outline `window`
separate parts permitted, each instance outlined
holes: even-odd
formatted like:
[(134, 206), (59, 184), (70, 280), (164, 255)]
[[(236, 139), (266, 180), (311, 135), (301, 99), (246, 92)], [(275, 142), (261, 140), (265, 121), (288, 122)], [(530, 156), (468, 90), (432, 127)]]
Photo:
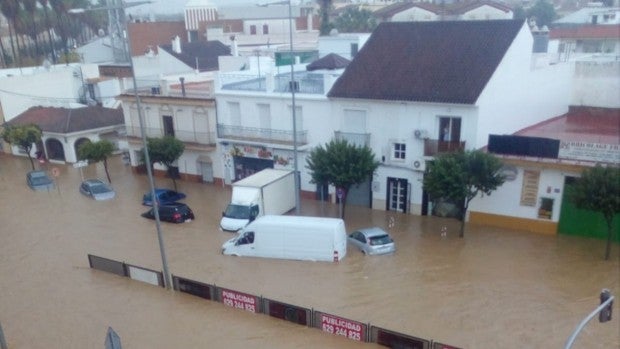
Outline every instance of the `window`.
[(252, 244), (254, 241), (254, 232), (246, 232), (238, 239), (235, 245), (237, 245)]
[(554, 199), (550, 198), (541, 198), (540, 209), (539, 207), (538, 214), (538, 218), (547, 219), (551, 219), (553, 210)]
[(230, 124), (233, 126), (241, 126), (241, 115), (240, 106), (238, 102), (228, 102), (228, 107), (230, 114)]
[(269, 26), (267, 24), (263, 24), (262, 31), (263, 34), (269, 34)]
[(299, 81), (289, 81), (288, 91), (292, 91), (291, 92), (294, 90), (295, 92), (299, 92)]
[(393, 151), (392, 154), (392, 159), (395, 160), (405, 160), (406, 154), (406, 144), (404, 143), (393, 143), (392, 146)]
[(257, 29), (256, 25), (250, 25), (250, 35), (256, 35), (257, 33)]
[(172, 116), (164, 115), (163, 118), (163, 122), (164, 136), (174, 136), (175, 134), (174, 129), (174, 125)]
[(461, 119), (457, 117), (439, 117), (439, 135), (438, 140), (445, 142), (460, 142), (461, 124)]
[(257, 104), (259, 120), (260, 128), (263, 129), (271, 129), (271, 120), (270, 105), (268, 104)]

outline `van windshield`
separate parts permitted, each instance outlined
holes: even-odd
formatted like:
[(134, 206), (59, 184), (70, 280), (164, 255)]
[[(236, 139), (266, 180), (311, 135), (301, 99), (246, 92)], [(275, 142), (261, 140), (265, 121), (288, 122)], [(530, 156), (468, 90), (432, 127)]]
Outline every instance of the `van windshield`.
[(228, 218), (239, 219), (249, 219), (250, 217), (250, 207), (246, 206), (236, 205), (230, 204), (226, 209), (225, 213), (224, 211), (224, 216)]

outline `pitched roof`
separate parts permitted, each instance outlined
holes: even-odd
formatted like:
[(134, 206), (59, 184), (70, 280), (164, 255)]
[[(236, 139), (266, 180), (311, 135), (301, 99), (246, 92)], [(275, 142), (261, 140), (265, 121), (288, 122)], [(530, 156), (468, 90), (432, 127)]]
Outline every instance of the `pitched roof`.
[(604, 108), (572, 106), (566, 114), (550, 119), (534, 125), (530, 126), (515, 133), (515, 135), (534, 137), (541, 137), (555, 139), (562, 141), (576, 141), (589, 143), (612, 144), (616, 144), (620, 145), (620, 109), (616, 108)]
[(491, 20), (485, 21), (398, 22), (381, 23), (330, 90), (328, 97), (429, 102), (470, 104), (474, 104), (499, 65), (505, 54), (524, 24), (523, 20)]
[(399, 13), (415, 7), (437, 14), (444, 12), (444, 8), (438, 5), (432, 3), (422, 2), (398, 2), (384, 7), (373, 12), (373, 16), (383, 19), (391, 19), (395, 15)]
[(306, 70), (309, 71), (325, 69), (329, 70), (345, 68), (351, 61), (337, 54), (331, 53), (319, 59), (314, 61), (306, 66)]
[(498, 2), (486, 0), (478, 0), (474, 1), (461, 3), (456, 3), (449, 7), (450, 12), (454, 14), (463, 14), (472, 10), (477, 9), (484, 6), (487, 6), (495, 8), (500, 11), (507, 12), (505, 13), (512, 11), (512, 9), (506, 5)]
[(230, 56), (230, 47), (217, 40), (213, 41), (200, 41), (185, 43), (181, 43), (181, 53), (177, 53), (172, 50), (172, 44), (161, 45), (160, 48), (172, 55), (187, 65), (202, 72), (205, 71), (210, 71), (219, 70), (218, 56)]
[(185, 28), (185, 23), (182, 21), (159, 21), (157, 22), (152, 22), (128, 23), (128, 31), (131, 41), (131, 50), (132, 56), (139, 56), (144, 54), (150, 48), (156, 50), (158, 45), (170, 43), (172, 37), (179, 36), (183, 41), (187, 41), (187, 31)]
[(123, 114), (121, 109), (113, 109), (96, 106), (92, 106), (74, 109), (49, 107), (32, 107), (6, 123), (10, 125), (21, 125), (34, 124), (39, 126), (43, 132), (48, 132), (64, 134), (95, 129), (104, 127), (120, 125), (124, 124)]

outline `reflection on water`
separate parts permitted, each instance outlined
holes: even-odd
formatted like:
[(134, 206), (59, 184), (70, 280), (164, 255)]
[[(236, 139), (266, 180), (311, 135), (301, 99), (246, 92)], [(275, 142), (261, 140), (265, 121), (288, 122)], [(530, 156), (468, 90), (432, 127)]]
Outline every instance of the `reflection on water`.
[[(458, 238), (458, 221), (374, 211), (352, 206), (346, 209), (347, 230), (368, 226), (381, 226), (395, 238), (397, 253), (385, 256), (365, 256), (352, 248), (340, 263), (319, 263), (222, 256), (220, 246), (233, 234), (218, 230), (218, 222), (230, 196), (230, 190), (210, 184), (179, 182), (179, 190), (188, 194), (186, 201), (197, 215), (194, 222), (182, 224), (162, 224), (169, 268), (176, 275), (334, 314), (400, 332), (470, 348), (561, 348), (578, 323), (597, 306), (600, 289), (609, 287), (616, 296), (620, 293), (618, 245), (613, 246), (611, 261), (603, 261), (604, 241), (561, 236), (545, 236), (468, 224), (464, 239)], [(220, 304), (89, 269), (87, 257), (89, 253), (161, 271), (161, 261), (154, 223), (139, 216), (148, 209), (139, 202), (148, 188), (146, 177), (133, 175), (120, 158), (111, 160), (111, 178), (118, 197), (110, 201), (97, 202), (79, 194), (80, 171), (68, 165), (46, 165), (59, 168), (58, 189), (50, 192), (33, 192), (25, 185), (25, 174), (30, 168), (29, 160), (0, 155), (0, 192), (3, 202), (0, 219), (0, 319), (10, 348), (93, 348), (103, 346), (106, 329), (112, 325), (127, 348), (196, 348), (200, 347), (231, 348), (371, 348), (377, 345), (361, 344), (263, 315), (252, 314), (224, 307)], [(607, 324), (591, 322), (577, 339), (574, 348), (620, 348), (619, 315)], [(302, 215), (338, 216), (338, 206), (314, 201), (302, 201)], [(83, 169), (84, 178), (106, 178), (101, 165), (91, 165)], [(156, 177), (157, 186), (172, 187), (171, 180)]]

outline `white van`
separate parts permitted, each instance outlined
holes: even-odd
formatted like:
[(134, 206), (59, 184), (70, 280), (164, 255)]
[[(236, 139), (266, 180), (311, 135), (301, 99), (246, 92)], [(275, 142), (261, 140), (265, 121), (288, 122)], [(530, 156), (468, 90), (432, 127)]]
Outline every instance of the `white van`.
[(222, 253), (226, 255), (262, 257), (287, 259), (336, 262), (341, 260), (346, 256), (347, 248), (347, 239), (345, 225), (343, 219), (319, 217), (289, 216), (266, 215), (258, 218), (239, 232), (238, 236), (225, 242), (222, 247)]

